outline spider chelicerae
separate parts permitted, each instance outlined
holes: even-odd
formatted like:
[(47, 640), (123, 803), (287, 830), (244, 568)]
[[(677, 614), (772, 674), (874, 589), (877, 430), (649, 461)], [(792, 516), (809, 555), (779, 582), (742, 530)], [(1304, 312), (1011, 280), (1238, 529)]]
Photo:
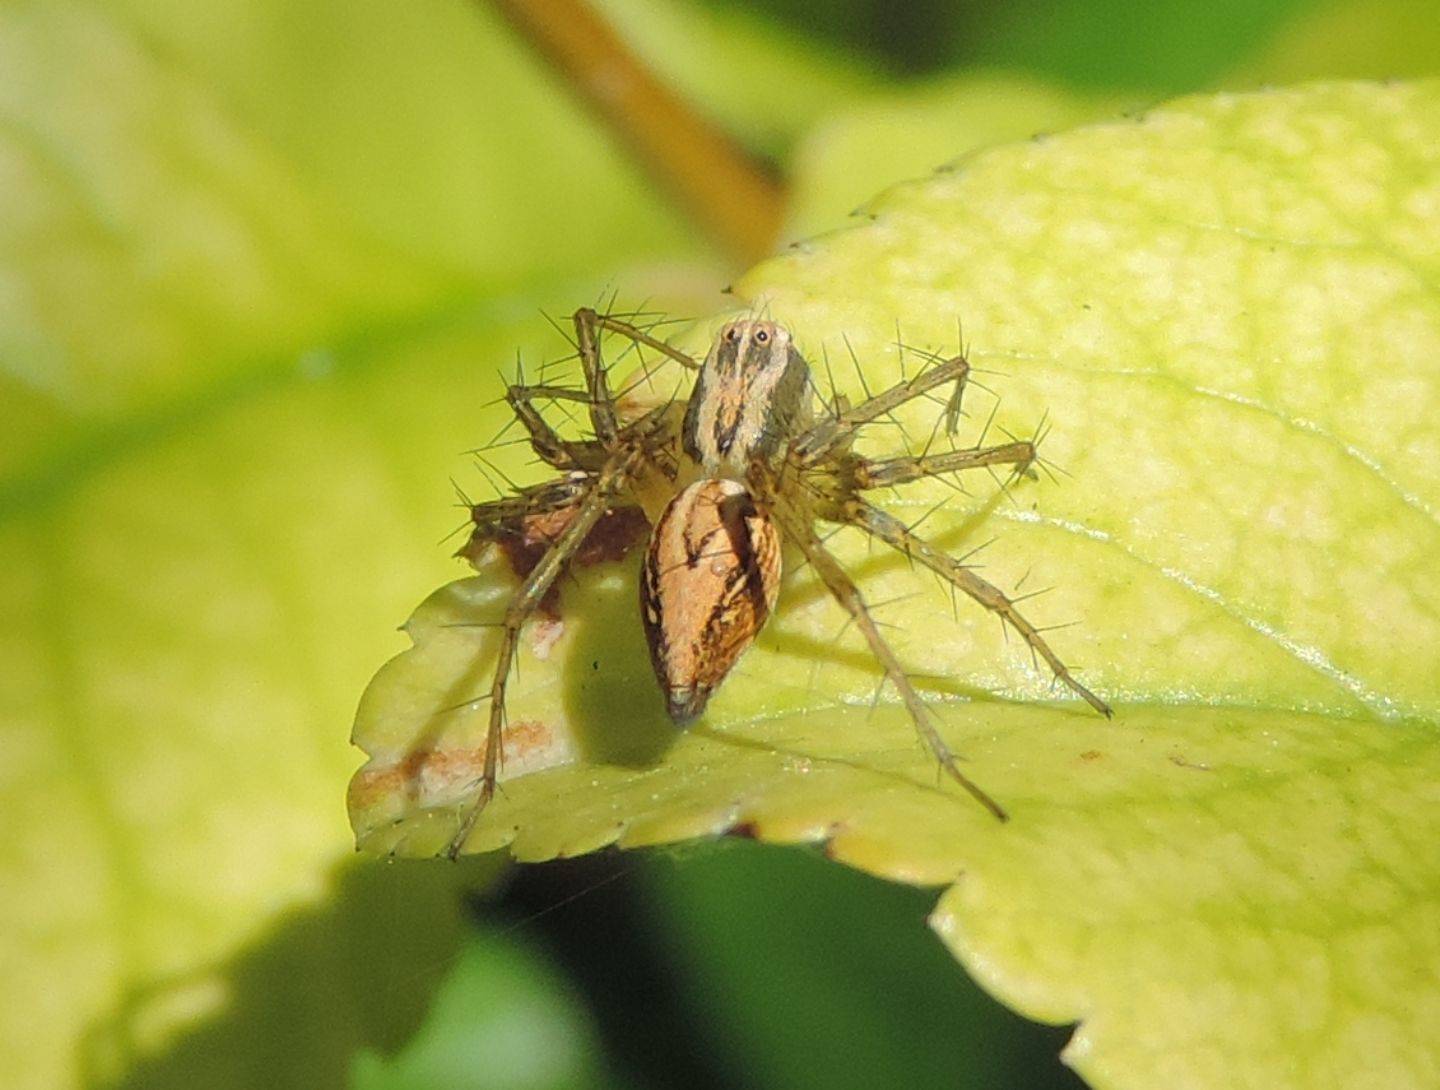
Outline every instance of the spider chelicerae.
[[(640, 588), (640, 610), (654, 668), (671, 719), (683, 726), (701, 715), (710, 696), (754, 640), (777, 603), (784, 542), (798, 551), (861, 633), (941, 768), (999, 821), (1008, 816), (1002, 806), (965, 774), (873, 617), (859, 588), (824, 544), (816, 523), (852, 526), (894, 548), (1002, 618), (1073, 692), (1106, 717), (1110, 706), (1079, 682), (1010, 597), (865, 497), (872, 491), (978, 468), (1003, 466), (1025, 473), (1037, 460), (1031, 440), (879, 459), (863, 457), (853, 449), (858, 431), (910, 401), (946, 390), (944, 424), (953, 435), (970, 369), (963, 354), (933, 362), (915, 375), (852, 406), (838, 395), (818, 413), (812, 373), (784, 325), (750, 317), (726, 323), (701, 363), (624, 318), (583, 308), (572, 316), (584, 387), (514, 383), (504, 395), (535, 454), (560, 475), (492, 502), (471, 505), (472, 535), (459, 553), (475, 563), (493, 547), (503, 548), (522, 579), (505, 610), (491, 687), (483, 768), (448, 851), (459, 854), (477, 818), (497, 790), (507, 682), (526, 621), (549, 599), (558, 578), (578, 559), (619, 555), (648, 534)], [(675, 402), (634, 410), (611, 388), (599, 341), (608, 331), (698, 372), (682, 414)], [(590, 425), (587, 438), (564, 438), (539, 409), (547, 403), (582, 404)]]

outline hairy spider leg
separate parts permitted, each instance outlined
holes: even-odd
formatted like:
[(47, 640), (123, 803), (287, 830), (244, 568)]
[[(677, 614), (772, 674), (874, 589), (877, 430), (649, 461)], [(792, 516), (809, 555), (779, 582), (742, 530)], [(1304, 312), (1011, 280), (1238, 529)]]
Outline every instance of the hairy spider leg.
[[(957, 387), (946, 403), (947, 423), (957, 408), (970, 365), (959, 355), (930, 367), (853, 407), (838, 398), (835, 414), (814, 424), (791, 444), (785, 464), (773, 469), (761, 464), (753, 465), (749, 480), (784, 532), (801, 550), (831, 594), (857, 625), (888, 679), (896, 686), (921, 738), (949, 775), (999, 821), (1008, 816), (997, 802), (957, 767), (958, 758), (937, 731), (929, 710), (879, 630), (858, 587), (814, 531), (813, 519), (856, 527), (930, 568), (1015, 629), (1037, 655), (1045, 659), (1058, 679), (1107, 717), (1113, 713), (1107, 704), (1081, 685), (1009, 597), (942, 551), (929, 544), (899, 520), (865, 502), (858, 493), (882, 487), (893, 487), (928, 477), (995, 465), (1013, 465), (1022, 473), (1037, 459), (1034, 442), (1023, 441), (938, 454), (871, 460), (852, 455), (850, 448), (859, 428), (952, 381)], [(798, 506), (787, 500), (786, 475), (810, 483), (808, 499)]]
[(836, 601), (845, 609), (864, 637), (887, 677), (898, 690), (920, 736), (947, 774), (999, 821), (1008, 821), (1008, 815), (999, 803), (959, 769), (957, 756), (949, 747), (936, 729), (927, 706), (913, 686), (890, 647), (881, 634), (859, 589), (841, 564), (825, 547), (814, 530), (812, 520), (786, 502), (775, 502), (773, 512), (784, 532), (800, 549)]
[(585, 378), (589, 413), (596, 440), (602, 444), (612, 444), (622, 429), (617, 416), (615, 399), (608, 387), (608, 373), (599, 353), (599, 336), (602, 331), (616, 332), (634, 343), (650, 347), (693, 371), (700, 366), (692, 357), (660, 341), (645, 330), (622, 319), (597, 312), (594, 308), (585, 307), (577, 310), (573, 316), (575, 341)]
[(1017, 473), (1023, 473), (1036, 459), (1035, 445), (1029, 441), (1017, 441), (1008, 444), (948, 452), (937, 455), (922, 455), (879, 460), (857, 459), (851, 470), (858, 488), (866, 490), (897, 486), (917, 480), (970, 469), (1000, 465), (1014, 465)]
[(593, 472), (602, 464), (609, 447), (597, 440), (568, 440), (561, 436), (539, 411), (536, 403), (542, 401), (575, 401), (589, 403), (591, 399), (588, 393), (573, 388), (547, 385), (515, 385), (507, 387), (505, 398), (518, 420), (526, 431), (532, 448), (540, 459), (553, 468), (564, 470), (586, 469)]
[[(1038, 628), (1022, 615), (1011, 598), (943, 551), (929, 544), (901, 522), (856, 496), (840, 496), (824, 501), (815, 514), (829, 521), (856, 526), (930, 568), (983, 607), (1001, 616), (1050, 667), (1056, 678), (1100, 713), (1110, 718), (1113, 709), (1077, 680), (1046, 642)], [(951, 380), (963, 385), (970, 367), (959, 355), (926, 370), (843, 412), (829, 430), (823, 421), (795, 443), (800, 468), (814, 471), (817, 466), (833, 466), (860, 426)], [(847, 474), (857, 490), (896, 486), (924, 478), (984, 466), (1013, 463), (1021, 473), (1036, 460), (1035, 443), (1021, 440), (992, 447), (874, 461), (851, 456)]]
[(588, 483), (582, 479), (561, 478), (520, 488), (512, 494), (478, 504), (469, 504), (473, 529), (471, 538), (455, 555), (471, 556), (477, 543), (496, 541), (509, 534), (521, 534), (523, 521), (527, 516), (551, 514), (577, 508), (584, 498)]
[(588, 408), (596, 440), (603, 444), (613, 444), (619, 429), (614, 400), (609, 390), (607, 372), (600, 355), (598, 341), (600, 327), (598, 314), (591, 308), (581, 308), (575, 312), (573, 319), (576, 335), (576, 342), (588, 392)]
[[(551, 384), (510, 384), (504, 398), (525, 430), (532, 449), (545, 464), (562, 471), (598, 475), (622, 435), (642, 435), (653, 431), (669, 406), (659, 406), (640, 419), (623, 426), (609, 443), (594, 439), (566, 439), (560, 435), (539, 410), (538, 403), (548, 401), (593, 402), (597, 396), (612, 397), (602, 377), (605, 369), (599, 363), (585, 366), (586, 382), (599, 377), (599, 393)], [(476, 538), (489, 541), (503, 535), (525, 516), (559, 511), (579, 504), (585, 483), (574, 479), (547, 482), (517, 489), (516, 494), (470, 506), (476, 535), (456, 555), (472, 555)], [(640, 329), (591, 311), (596, 326), (659, 345)], [(589, 338), (581, 352), (582, 359), (599, 352), (598, 340)], [(673, 476), (673, 460), (656, 454), (662, 471)], [(668, 355), (694, 366), (693, 359), (663, 345)], [(639, 504), (619, 504), (625, 508)]]
[(1012, 599), (945, 552), (928, 543), (899, 520), (859, 498), (853, 498), (846, 503), (840, 522), (858, 527), (933, 571), (988, 610), (997, 614), (1024, 639), (1031, 649), (1049, 665), (1055, 677), (1097, 711), (1108, 718), (1114, 711), (1100, 698), (1079, 682), (1049, 646), (1037, 628), (1020, 613)]
[(915, 376), (853, 406), (841, 403), (839, 412), (821, 420), (796, 439), (793, 449), (802, 466), (814, 466), (840, 447), (846, 446), (860, 427), (889, 413), (903, 404), (950, 382), (956, 383), (957, 391), (947, 403), (947, 426), (952, 403), (956, 407), (958, 416), (959, 393), (968, 377), (971, 366), (963, 356), (956, 356), (918, 372)]
[[(488, 698), (489, 708), (482, 775), (470, 786), (477, 789), (461, 815), (460, 825), (446, 852), (452, 858), (457, 858), (481, 813), (494, 795), (501, 765), (506, 690), (522, 629), (601, 519), (619, 507), (640, 506), (622, 501), (649, 456), (662, 472), (673, 473), (674, 465), (660, 447), (668, 406), (660, 406), (632, 422), (620, 425), (599, 350), (598, 331), (609, 330), (661, 349), (671, 358), (690, 359), (660, 344), (636, 327), (583, 308), (573, 317), (586, 390), (550, 385), (510, 385), (505, 398), (528, 434), (534, 452), (548, 465), (576, 475), (568, 481), (547, 482), (471, 509), (475, 530), (460, 555), (473, 556), (477, 541), (495, 541), (508, 532), (518, 532), (523, 518), (538, 513), (574, 510), (573, 518), (526, 576), (509, 601), (501, 626), (500, 645)], [(536, 403), (545, 400), (585, 401), (596, 438), (567, 441), (541, 415)]]
[(612, 315), (598, 313), (589, 308), (583, 308), (574, 315), (577, 326), (582, 319), (594, 329), (602, 329), (620, 334), (633, 342), (643, 345), (657, 351), (690, 370), (699, 370), (701, 364), (688, 354), (656, 338), (646, 330)]
[(596, 476), (577, 507), (574, 518), (523, 581), (508, 603), (501, 626), (501, 640), (489, 694), (489, 709), (482, 776), (469, 786), (479, 788), (467, 803), (457, 832), (450, 842), (447, 853), (452, 859), (459, 856), (474, 824), (494, 794), (502, 756), (502, 735), (505, 718), (505, 693), (523, 625), (535, 611), (549, 589), (597, 523), (632, 480), (643, 453), (636, 448), (618, 450)]

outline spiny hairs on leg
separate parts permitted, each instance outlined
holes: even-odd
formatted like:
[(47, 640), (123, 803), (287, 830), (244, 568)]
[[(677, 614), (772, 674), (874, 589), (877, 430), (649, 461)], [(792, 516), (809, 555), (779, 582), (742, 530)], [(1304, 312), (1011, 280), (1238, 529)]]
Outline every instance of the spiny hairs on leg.
[(854, 473), (857, 486), (863, 490), (897, 486), (917, 480), (971, 469), (1001, 465), (1012, 465), (1022, 474), (1036, 459), (1036, 447), (1031, 441), (1017, 441), (996, 446), (953, 451), (937, 455), (921, 455), (879, 460), (862, 459), (856, 462)]
[(649, 331), (662, 323), (657, 322), (645, 327), (634, 324), (621, 316), (596, 312), (588, 308), (582, 308), (576, 315), (577, 326), (583, 320), (595, 330), (601, 329), (620, 334), (636, 344), (650, 348), (679, 363), (688, 370), (697, 370), (700, 364), (690, 355), (660, 340)]
[[(793, 450), (802, 465), (813, 466), (849, 442), (860, 427), (883, 416), (909, 401), (922, 396), (940, 386), (953, 382), (961, 389), (969, 374), (970, 366), (963, 356), (957, 356), (917, 372), (915, 376), (861, 402), (820, 420), (794, 442)], [(958, 413), (959, 397), (958, 392), (951, 399)]]
[[(946, 772), (997, 819), (1007, 820), (1005, 809), (957, 767), (957, 759), (936, 729), (930, 713), (877, 626), (859, 589), (814, 531), (814, 519), (855, 526), (928, 567), (1014, 628), (1037, 656), (1046, 660), (1056, 678), (1108, 718), (1112, 713), (1108, 705), (1080, 683), (1049, 646), (1039, 630), (1020, 613), (1014, 601), (953, 558), (924, 541), (905, 524), (864, 501), (861, 492), (974, 469), (1008, 464), (1023, 474), (1037, 461), (1036, 443), (1025, 440), (942, 453), (874, 460), (858, 457), (850, 451), (858, 429), (902, 405), (952, 381), (956, 387), (944, 406), (946, 432), (953, 432), (970, 364), (960, 355), (926, 369), (853, 407), (837, 397), (834, 410), (805, 430), (790, 444), (785, 463), (771, 471), (761, 470), (751, 476), (787, 537), (800, 548), (824, 584), (860, 630), (888, 679), (896, 686), (919, 734)], [(803, 485), (810, 478), (809, 499), (791, 502), (789, 490)]]
[(949, 582), (985, 608), (997, 614), (1024, 639), (1031, 649), (1048, 664), (1056, 678), (1107, 718), (1114, 714), (1108, 704), (1075, 679), (1070, 670), (1049, 646), (1038, 629), (1020, 613), (1014, 602), (996, 587), (967, 568), (962, 563), (915, 534), (901, 521), (856, 497), (847, 504), (843, 520), (888, 544), (907, 557), (917, 560)]
[[(1109, 705), (1080, 683), (1049, 646), (1038, 629), (1020, 613), (1013, 600), (952, 557), (927, 543), (903, 523), (856, 496), (841, 492), (822, 503), (816, 513), (828, 521), (855, 526), (924, 564), (985, 608), (999, 615), (1052, 670), (1056, 678), (1107, 718), (1113, 714)], [(820, 421), (796, 442), (793, 450), (799, 469), (822, 472), (837, 467), (838, 456), (860, 426), (950, 381), (957, 382), (957, 392), (945, 408), (948, 416), (971, 369), (962, 355), (938, 363), (830, 419)], [(848, 468), (852, 488), (859, 491), (898, 486), (925, 478), (996, 465), (1012, 465), (1023, 474), (1038, 458), (1035, 441), (1021, 440), (995, 446), (880, 460), (851, 458)]]
[(574, 518), (513, 594), (504, 614), (500, 646), (489, 695), (489, 710), (482, 775), (474, 785), (478, 790), (463, 812), (459, 828), (448, 846), (447, 854), (453, 859), (458, 857), (477, 819), (493, 796), (501, 763), (506, 689), (523, 625), (535, 611), (558, 576), (564, 571), (591, 531), (629, 481), (639, 457), (637, 451), (618, 451), (579, 503)]
[[(655, 456), (664, 415), (658, 410), (626, 425), (620, 421), (599, 348), (600, 330), (616, 331), (674, 356), (675, 352), (629, 324), (582, 307), (574, 316), (575, 342), (584, 375), (585, 390), (549, 385), (512, 385), (505, 396), (537, 455), (552, 468), (583, 473), (582, 479), (547, 482), (492, 503), (471, 508), (477, 537), (488, 540), (529, 515), (574, 510), (572, 519), (526, 575), (510, 599), (501, 626), (501, 638), (488, 698), (490, 703), (481, 776), (471, 785), (476, 791), (462, 811), (459, 827), (446, 849), (452, 859), (460, 854), (480, 815), (494, 796), (501, 765), (506, 691), (524, 623), (534, 614), (559, 576), (566, 570), (598, 523), (632, 485), (646, 458)], [(575, 440), (563, 439), (538, 411), (538, 401), (585, 401), (594, 438)], [(474, 550), (474, 537), (461, 553), (469, 556)]]
[(546, 385), (511, 385), (507, 390), (506, 399), (517, 421), (523, 426), (532, 449), (545, 464), (563, 471), (582, 468), (593, 468), (602, 460), (605, 447), (595, 440), (571, 440), (563, 438), (543, 416), (537, 406), (538, 402), (578, 401), (590, 405), (593, 399), (587, 392), (571, 388)]
[(809, 519), (786, 503), (778, 501), (774, 506), (774, 513), (786, 536), (799, 547), (830, 593), (845, 610), (861, 632), (888, 679), (896, 686), (920, 736), (947, 774), (999, 821), (1008, 821), (1008, 815), (1002, 806), (982, 788), (958, 769), (958, 758), (941, 736), (932, 721), (929, 710), (901, 667), (897, 658), (881, 634), (858, 588), (839, 562), (825, 547), (816, 534)]

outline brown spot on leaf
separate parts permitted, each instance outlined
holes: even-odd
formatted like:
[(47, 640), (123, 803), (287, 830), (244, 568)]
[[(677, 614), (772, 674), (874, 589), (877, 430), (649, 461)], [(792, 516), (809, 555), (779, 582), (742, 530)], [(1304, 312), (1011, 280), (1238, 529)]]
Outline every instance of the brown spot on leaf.
[[(348, 790), (348, 802), (352, 812), (368, 809), (377, 804), (398, 798), (414, 800), (452, 792), (456, 786), (478, 781), (483, 773), (486, 747), (418, 749), (408, 752), (395, 764), (376, 764), (373, 758), (352, 777)], [(556, 742), (553, 730), (542, 721), (533, 719), (508, 723), (502, 735), (502, 748), (505, 761), (520, 763), (549, 749)]]

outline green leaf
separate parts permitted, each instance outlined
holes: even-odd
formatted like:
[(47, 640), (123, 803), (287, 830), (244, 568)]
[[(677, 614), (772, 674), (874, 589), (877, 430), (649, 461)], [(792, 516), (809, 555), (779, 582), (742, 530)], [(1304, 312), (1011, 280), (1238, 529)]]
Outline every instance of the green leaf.
[(785, 229), (786, 237), (798, 239), (830, 229), (898, 178), (923, 175), (972, 151), (1118, 114), (1132, 102), (1113, 95), (1083, 96), (1037, 80), (1009, 74), (965, 74), (958, 77), (871, 95), (850, 109), (835, 111), (801, 141), (793, 157), (794, 192)]
[(1047, 73), (1051, 78), (1077, 87), (1141, 89), (1173, 93), (1203, 86), (1234, 64), (1236, 60), (1266, 41), (1288, 19), (1324, 5), (1324, 0), (1226, 0), (1206, 5), (1159, 5), (1110, 0), (1058, 0), (1038, 19), (1035, 10), (1016, 4), (995, 8), (989, 25), (957, 49), (977, 64)]
[(425, 1024), (396, 1056), (387, 1058), (367, 1049), (355, 1058), (350, 1086), (357, 1090), (430, 1090), (437, 1087), (484, 1087), (488, 1090), (569, 1090), (610, 1085), (601, 1073), (593, 1030), (551, 966), (538, 953), (501, 934), (483, 933), (470, 937), (437, 993)]
[(1301, 12), (1255, 56), (1248, 58), (1228, 77), (1232, 85), (1287, 83), (1316, 77), (1389, 79), (1440, 75), (1440, 29), (1426, 0), (1336, 0), (1314, 5), (1312, 10)]
[[(808, 571), (790, 572), (777, 615), (695, 730), (676, 737), (664, 720), (635, 619), (634, 565), (579, 572), (559, 623), (525, 641), (509, 711), (507, 780), (469, 843), (533, 859), (710, 834), (741, 826), (764, 840), (827, 840), (831, 854), (874, 873), (916, 883), (950, 883), (934, 923), (985, 986), (1034, 1018), (1082, 1024), (1067, 1056), (1098, 1087), (1353, 1083), (1427, 1085), (1440, 1067), (1432, 1026), (1440, 1000), (1440, 878), (1429, 846), (1440, 832), (1437, 688), (1427, 649), (1440, 643), (1440, 582), (1433, 574), (1440, 465), (1431, 423), (1440, 404), (1440, 83), (1322, 84), (1286, 91), (1181, 100), (1143, 116), (979, 154), (949, 172), (890, 190), (867, 209), (871, 221), (764, 264), (737, 284), (742, 298), (786, 322), (847, 393), (882, 387), (902, 372), (895, 338), (935, 353), (955, 350), (957, 321), (993, 401), (968, 401), (972, 431), (1029, 433), (1048, 421), (1043, 452), (1056, 472), (1005, 490), (983, 478), (962, 498), (931, 481), (887, 502), (953, 553), (969, 552), (999, 586), (1051, 589), (1024, 606), (1060, 651), (1118, 711), (1109, 723), (1067, 700), (986, 614), (845, 531), (833, 539), (974, 776), (1013, 813), (1002, 827), (941, 778), (903, 715), (876, 686), (877, 667)], [(483, 726), (492, 621), (513, 583), (496, 567), (437, 591), (407, 626), (416, 646), (383, 669), (364, 698), (355, 737), (372, 759), (352, 784), (352, 817), (371, 850), (431, 855), (447, 842), (476, 771)], [(928, 434), (937, 409), (912, 404), (902, 420), (912, 437)], [(905, 436), (875, 427), (868, 449), (895, 450)]]
[(934, 891), (885, 881), (833, 863), (819, 851), (761, 845), (738, 837), (639, 856), (647, 904), (657, 906), (640, 924), (656, 929), (683, 1003), (676, 1004), (715, 1040), (708, 1052), (744, 1075), (733, 1080), (756, 1088), (821, 1086), (839, 1090), (910, 1086), (1074, 1090), (1079, 1081), (1060, 1065), (1057, 1054), (1069, 1031), (1039, 1026), (998, 1005), (958, 972), (947, 951), (922, 924), (934, 902)]
[[(441, 4), (418, 11), (375, 0), (320, 0), (300, 7), (280, 0), (236, 0), (202, 9), (175, 0), (120, 0), (121, 21), (148, 50), (170, 61), (222, 105), (230, 122), (255, 137), (299, 174), (345, 223), (450, 276), (457, 294), (513, 292), (586, 276), (603, 280), (620, 263), (664, 252), (695, 252), (694, 242), (679, 218), (656, 199), (640, 168), (557, 85), (553, 75), (488, 4)], [(584, 200), (575, 200), (575, 178), (585, 178)]]
[(456, 891), (486, 879), (496, 865), (428, 878), (371, 864), (374, 887), (348, 872), (354, 845), (340, 799), (357, 760), (346, 733), (364, 682), (401, 641), (393, 630), (418, 593), (455, 572), (442, 540), (462, 521), (446, 474), (491, 433), (476, 413), (518, 347), (534, 354), (542, 307), (560, 313), (617, 285), (696, 311), (691, 285), (723, 283), (709, 256), (583, 111), (554, 94), (550, 75), (481, 5), (438, 5), (422, 13), (378, 2), (184, 4), (139, 0), (107, 5), (62, 0), (0, 7), (0, 606), (0, 808), (7, 834), (0, 849), (0, 1044), (8, 1085), (39, 1090), (97, 1082), (211, 1087), (339, 1085), (355, 1048), (398, 1046), (459, 940)]

